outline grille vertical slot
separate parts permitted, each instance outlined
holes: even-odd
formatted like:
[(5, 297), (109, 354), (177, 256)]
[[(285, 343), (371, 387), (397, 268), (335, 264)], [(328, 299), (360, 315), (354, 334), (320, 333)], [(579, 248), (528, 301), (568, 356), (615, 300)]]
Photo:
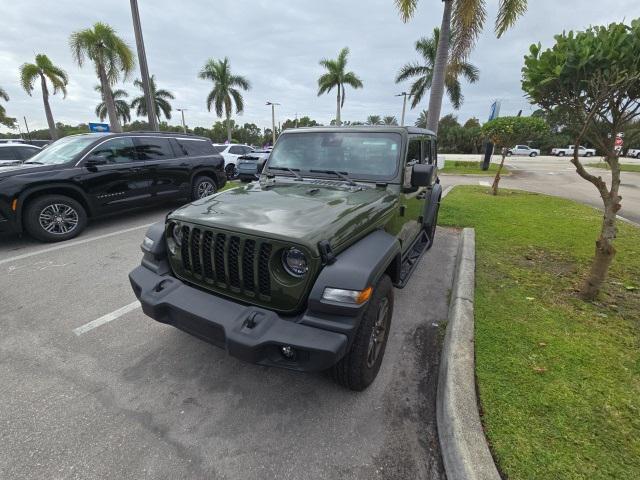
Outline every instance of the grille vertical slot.
[(221, 282), (226, 283), (225, 256), (225, 251), (226, 235), (221, 233), (217, 233), (215, 240), (214, 255), (215, 273), (217, 281)]
[(229, 279), (231, 286), (240, 287), (240, 273), (239, 269), (240, 251), (240, 238), (236, 236), (231, 236), (230, 239), (228, 259)]
[(182, 230), (182, 236), (181, 253), (183, 265), (184, 270), (191, 271), (191, 264), (189, 247), (190, 231), (189, 227), (183, 225)]
[(264, 243), (260, 245), (258, 264), (258, 280), (259, 292), (264, 295), (271, 295), (271, 287), (269, 267), (269, 262), (272, 250), (272, 244)]
[(213, 254), (213, 233), (210, 231), (205, 231), (204, 234), (202, 243), (203, 263), (203, 267), (204, 277), (207, 279), (214, 280), (214, 270), (212, 252)]
[(245, 240), (242, 258), (242, 264), (243, 284), (245, 289), (255, 293), (254, 267), (255, 251), (255, 245), (257, 243), (253, 240)]
[(192, 269), (193, 273), (198, 275), (202, 275), (202, 262), (201, 239), (201, 230), (197, 228), (191, 229), (190, 244)]

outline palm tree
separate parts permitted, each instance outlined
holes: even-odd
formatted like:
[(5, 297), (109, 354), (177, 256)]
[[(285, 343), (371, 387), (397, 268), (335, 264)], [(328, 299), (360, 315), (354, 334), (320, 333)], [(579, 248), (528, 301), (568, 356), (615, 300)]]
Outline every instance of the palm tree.
[[(172, 107), (168, 100), (172, 100), (176, 97), (170, 92), (163, 89), (157, 89), (155, 82), (155, 76), (151, 75), (149, 79), (150, 95), (154, 102), (156, 115), (159, 123), (161, 114), (162, 112), (167, 120), (171, 119), (171, 115)], [(143, 84), (140, 80), (136, 79), (133, 84), (143, 92), (143, 95), (134, 99), (131, 104), (131, 108), (136, 108), (136, 116), (147, 116), (147, 109)]]
[[(6, 126), (11, 126), (9, 125), (14, 123), (7, 117), (6, 116), (6, 112), (5, 108), (1, 105), (0, 106), (0, 124), (2, 124)], [(4, 100), (5, 101), (9, 101), (9, 96), (6, 92), (1, 86), (0, 88), (0, 99)]]
[(378, 115), (369, 115), (365, 123), (367, 125), (382, 125), (382, 120), (380, 116)]
[(47, 83), (47, 78), (53, 87), (53, 95), (59, 91), (63, 92), (63, 97), (66, 97), (66, 87), (68, 83), (68, 77), (65, 71), (54, 65), (46, 55), (42, 54), (38, 54), (35, 58), (35, 63), (24, 63), (20, 68), (20, 74), (21, 84), (24, 90), (30, 95), (32, 94), (36, 80), (40, 80), (45, 112), (51, 138), (54, 141), (58, 139), (58, 134), (49, 103), (49, 91)]
[(318, 96), (329, 92), (335, 87), (337, 87), (337, 106), (336, 121), (337, 125), (341, 125), (341, 110), (345, 101), (345, 85), (348, 85), (355, 89), (362, 88), (363, 84), (354, 72), (345, 72), (349, 50), (346, 46), (340, 51), (337, 60), (322, 59), (319, 64), (327, 70), (318, 80)]
[[(397, 74), (395, 81), (399, 83), (412, 78), (417, 78), (411, 86), (410, 92), (413, 97), (411, 108), (415, 108), (422, 100), (427, 90), (431, 89), (433, 80), (437, 46), (439, 42), (440, 30), (435, 27), (432, 38), (423, 37), (415, 43), (416, 51), (422, 56), (422, 63), (417, 62), (405, 64)], [(463, 60), (452, 59), (446, 70), (445, 81), (445, 88), (455, 110), (459, 109), (463, 101), (459, 77), (463, 76), (471, 83), (475, 83), (479, 78), (479, 71), (474, 65)]]
[(233, 109), (233, 105), (235, 102), (236, 113), (241, 114), (244, 108), (244, 101), (240, 90), (248, 91), (251, 87), (250, 82), (242, 76), (232, 74), (231, 71), (228, 58), (226, 56), (223, 60), (219, 60), (209, 59), (199, 74), (199, 78), (212, 81), (215, 85), (207, 97), (207, 107), (210, 112), (213, 105), (215, 109), (216, 115), (221, 118), (224, 114), (226, 118), (227, 134), (227, 140), (231, 144), (232, 136), (232, 126), (231, 117)]
[(394, 116), (384, 116), (382, 120), (382, 124), (385, 125), (397, 126), (398, 124), (397, 118)]
[(98, 22), (91, 28), (82, 30), (72, 33), (69, 43), (74, 57), (78, 65), (82, 68), (85, 58), (93, 62), (99, 79), (103, 97), (112, 131), (121, 133), (122, 129), (119, 122), (111, 87), (118, 81), (122, 72), (125, 79), (135, 66), (134, 56), (130, 47), (121, 39), (117, 35), (114, 29), (106, 24)]
[[(125, 99), (128, 97), (128, 93), (120, 88), (112, 91), (116, 112), (119, 119), (125, 124), (131, 121), (130, 107), (128, 103)], [(106, 104), (103, 98), (102, 100), (96, 107), (95, 114), (102, 122), (108, 115)], [(100, 93), (102, 98), (102, 89), (100, 85), (95, 85), (94, 90), (99, 93)]]
[[(437, 131), (444, 93), (447, 67), (449, 63), (449, 41), (452, 30), (455, 41), (453, 48), (453, 58), (461, 61), (467, 58), (484, 26), (484, 22), (487, 14), (485, 1), (477, 0), (443, 0), (444, 8), (440, 31), (441, 35), (437, 47), (429, 103), (429, 111), (431, 115), (428, 121), (428, 128), (437, 133)], [(527, 9), (527, 0), (499, 0), (499, 7), (495, 25), (496, 34), (499, 39)], [(394, 0), (403, 21), (408, 21), (415, 13), (419, 0)]]
[(428, 114), (428, 110), (423, 110), (419, 115), (418, 119), (416, 120), (415, 125), (416, 127), (426, 129), (427, 127)]

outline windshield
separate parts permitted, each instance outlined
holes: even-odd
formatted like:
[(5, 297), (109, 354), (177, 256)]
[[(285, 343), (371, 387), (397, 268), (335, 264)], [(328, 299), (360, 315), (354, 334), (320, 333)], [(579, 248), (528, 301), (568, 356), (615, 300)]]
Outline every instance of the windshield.
[(86, 136), (73, 136), (65, 137), (49, 145), (48, 147), (29, 159), (26, 163), (32, 163), (50, 165), (54, 165), (63, 164), (72, 161), (78, 153), (91, 144), (96, 141), (96, 137), (91, 134)]
[(224, 145), (213, 145), (213, 147), (216, 153), (220, 153), (224, 151), (226, 148), (226, 146)]
[(269, 159), (268, 168), (285, 168), (296, 169), (303, 173), (313, 170), (334, 171), (343, 172), (354, 178), (371, 179), (388, 179), (396, 174), (400, 155), (401, 135), (397, 133), (377, 132), (309, 132), (284, 135), (280, 138)]

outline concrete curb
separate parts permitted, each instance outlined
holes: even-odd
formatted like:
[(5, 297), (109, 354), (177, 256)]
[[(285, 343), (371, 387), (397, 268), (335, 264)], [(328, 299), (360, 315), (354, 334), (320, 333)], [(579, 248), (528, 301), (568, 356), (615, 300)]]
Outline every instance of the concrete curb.
[(475, 233), (473, 229), (465, 228), (462, 233), (459, 247), (449, 311), (449, 316), (440, 364), (436, 404), (437, 428), (447, 480), (501, 480), (491, 454), (481, 424), (476, 397), (474, 361), (474, 294), (475, 272)]

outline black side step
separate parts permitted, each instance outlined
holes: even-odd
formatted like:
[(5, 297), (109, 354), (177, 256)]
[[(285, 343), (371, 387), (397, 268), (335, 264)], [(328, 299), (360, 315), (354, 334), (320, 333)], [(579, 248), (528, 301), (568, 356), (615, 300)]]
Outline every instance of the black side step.
[(415, 241), (402, 261), (400, 276), (400, 280), (394, 287), (402, 289), (407, 283), (425, 251), (428, 250), (431, 245), (432, 241), (429, 237), (426, 231), (422, 230), (420, 234)]

